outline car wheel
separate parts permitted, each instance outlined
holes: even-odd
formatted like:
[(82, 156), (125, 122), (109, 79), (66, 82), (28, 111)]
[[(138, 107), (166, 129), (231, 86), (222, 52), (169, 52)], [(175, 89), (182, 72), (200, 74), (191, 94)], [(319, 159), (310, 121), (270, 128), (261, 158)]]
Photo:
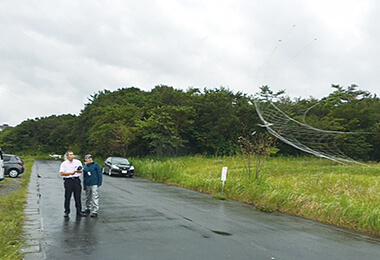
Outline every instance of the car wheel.
[(15, 178), (19, 175), (19, 171), (15, 169), (10, 169), (12, 170), (9, 170), (8, 174), (11, 178)]
[(112, 171), (110, 167), (108, 174), (110, 176), (112, 176)]

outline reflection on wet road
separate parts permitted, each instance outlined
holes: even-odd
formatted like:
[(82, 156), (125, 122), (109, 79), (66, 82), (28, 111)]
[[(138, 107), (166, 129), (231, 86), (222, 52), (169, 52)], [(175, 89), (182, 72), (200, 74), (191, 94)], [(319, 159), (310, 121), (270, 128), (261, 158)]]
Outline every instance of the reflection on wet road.
[[(48, 259), (346, 259), (379, 259), (380, 251), (380, 240), (310, 221), (277, 213), (269, 214), (256, 211), (253, 207), (238, 202), (216, 200), (207, 195), (180, 188), (152, 182), (141, 178), (124, 178), (104, 176), (103, 185), (100, 189), (100, 209), (98, 218), (77, 218), (73, 213), (68, 220), (63, 218), (63, 182), (58, 172), (60, 162), (52, 161), (37, 161), (41, 196), (40, 207), (43, 226), (42, 247)], [(73, 199), (71, 205), (71, 212), (75, 212)]]

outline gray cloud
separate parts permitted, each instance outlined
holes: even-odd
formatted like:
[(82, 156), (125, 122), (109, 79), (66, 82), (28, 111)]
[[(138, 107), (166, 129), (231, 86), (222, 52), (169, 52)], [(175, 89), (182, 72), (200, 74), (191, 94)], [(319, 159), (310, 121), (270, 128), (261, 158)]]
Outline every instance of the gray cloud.
[(134, 86), (144, 90), (148, 90), (161, 83), (184, 89), (190, 86), (211, 88), (226, 86), (233, 90), (253, 94), (257, 92), (260, 85), (267, 84), (274, 90), (284, 89), (292, 97), (324, 97), (332, 91), (331, 84), (349, 85), (355, 83), (362, 89), (379, 94), (377, 84), (380, 78), (376, 70), (379, 64), (378, 57), (380, 53), (378, 19), (379, 4), (374, 1), (333, 0), (311, 1), (292, 0), (284, 1), (250, 1), (246, 0), (234, 1), (225, 0), (217, 1), (119, 1), (75, 1), (0, 1), (0, 102), (3, 108), (0, 112), (0, 122), (15, 125), (26, 119), (55, 114), (79, 113), (90, 95), (104, 89), (114, 90), (118, 88)]

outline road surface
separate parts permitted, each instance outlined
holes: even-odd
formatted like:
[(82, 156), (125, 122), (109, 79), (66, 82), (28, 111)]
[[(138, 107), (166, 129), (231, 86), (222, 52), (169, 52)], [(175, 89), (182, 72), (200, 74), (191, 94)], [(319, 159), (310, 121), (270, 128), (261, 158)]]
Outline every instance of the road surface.
[(258, 211), (252, 206), (232, 201), (221, 201), (212, 198), (208, 195), (135, 177), (131, 178), (112, 177), (103, 175), (103, 185), (100, 189), (100, 209), (98, 218), (76, 218), (73, 197), (71, 203), (71, 214), (68, 220), (63, 218), (63, 182), (59, 174), (59, 161), (35, 161), (32, 176), (38, 174), (39, 200), (39, 215), (41, 219), (40, 238), (40, 255), (47, 259), (266, 259), (270, 260), (291, 259), (380, 259), (380, 240), (372, 237), (300, 218), (278, 213), (265, 213)]

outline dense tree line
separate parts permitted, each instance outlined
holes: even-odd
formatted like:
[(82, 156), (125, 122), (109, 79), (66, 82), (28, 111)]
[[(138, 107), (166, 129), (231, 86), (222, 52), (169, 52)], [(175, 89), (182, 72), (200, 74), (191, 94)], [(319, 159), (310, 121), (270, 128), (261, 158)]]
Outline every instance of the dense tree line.
[[(261, 123), (253, 104), (254, 97), (239, 92), (235, 93), (223, 87), (216, 89), (202, 89), (191, 88), (186, 91), (176, 89), (168, 86), (160, 85), (149, 91), (143, 91), (137, 88), (124, 88), (113, 91), (103, 90), (91, 96), (79, 115), (63, 115), (29, 119), (17, 126), (0, 132), (0, 147), (7, 152), (50, 153), (63, 153), (67, 148), (83, 154), (89, 152), (99, 156), (117, 155), (122, 156), (144, 156), (149, 155), (172, 156), (198, 154), (213, 155), (234, 155), (239, 148), (238, 142), (239, 136), (248, 135), (255, 131), (266, 131), (258, 125)], [(334, 91), (328, 96), (319, 100), (311, 97), (292, 99), (285, 95), (283, 91), (273, 94), (267, 86), (261, 87), (261, 95), (277, 95), (276, 105), (296, 120), (300, 120), (305, 111), (313, 107), (306, 115), (307, 123), (319, 129), (369, 133), (362, 135), (352, 135), (343, 140), (340, 148), (352, 158), (364, 160), (380, 160), (380, 101), (378, 97), (362, 90), (357, 90), (356, 84), (345, 88), (333, 84)], [(280, 154), (298, 155), (300, 152), (285, 144), (279, 143)]]

